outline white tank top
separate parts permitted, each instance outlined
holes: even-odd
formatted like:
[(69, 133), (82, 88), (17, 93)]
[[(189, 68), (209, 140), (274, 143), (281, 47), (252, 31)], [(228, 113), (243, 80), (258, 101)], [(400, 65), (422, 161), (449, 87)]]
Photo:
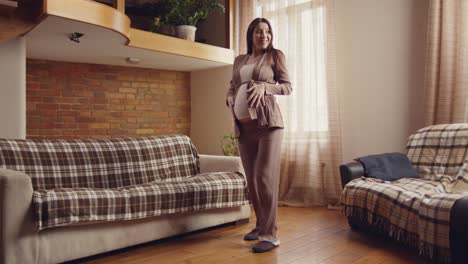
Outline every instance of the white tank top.
[(248, 81), (252, 80), (253, 73), (256, 63), (246, 64), (240, 68), (240, 74), (242, 84), (239, 88), (237, 93), (234, 107), (234, 111), (235, 115), (238, 120), (250, 119), (248, 102), (247, 90)]

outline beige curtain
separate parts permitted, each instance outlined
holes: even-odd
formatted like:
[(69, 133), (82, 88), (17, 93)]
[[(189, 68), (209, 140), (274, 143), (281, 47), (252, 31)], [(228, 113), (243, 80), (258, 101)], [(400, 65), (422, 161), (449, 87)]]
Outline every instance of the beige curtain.
[(235, 1), (237, 10), (236, 14), (235, 25), (235, 39), (234, 50), (236, 55), (243, 54), (247, 54), (246, 33), (249, 25), (251, 21), (255, 18), (254, 9), (255, 0), (244, 0), (240, 1)]
[(330, 204), (334, 205), (338, 203), (341, 190), (338, 167), (341, 161), (341, 142), (338, 98), (335, 81), (335, 68), (334, 26), (333, 22), (334, 10), (334, 2), (330, 0), (257, 0), (255, 4), (255, 17), (266, 17), (272, 24), (274, 36), (274, 46), (282, 50), (286, 54), (288, 70), (293, 84), (293, 93), (289, 96), (277, 96), (285, 121), (286, 126), (282, 157), (280, 191), (280, 204), (295, 206), (314, 206)]
[(468, 84), (467, 80), (468, 76), (468, 54), (467, 49), (468, 41), (468, 1), (464, 0), (431, 0), (429, 14), (427, 59), (426, 63), (425, 84), (425, 121), (426, 125), (450, 123), (468, 122)]

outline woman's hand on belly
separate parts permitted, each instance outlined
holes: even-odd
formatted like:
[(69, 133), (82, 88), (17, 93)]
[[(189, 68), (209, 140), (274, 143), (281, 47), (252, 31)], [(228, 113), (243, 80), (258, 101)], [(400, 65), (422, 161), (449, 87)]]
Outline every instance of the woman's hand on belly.
[(266, 86), (262, 83), (254, 83), (250, 88), (246, 90), (249, 94), (248, 101), (250, 107), (252, 107), (257, 108), (260, 104), (264, 105), (265, 87)]

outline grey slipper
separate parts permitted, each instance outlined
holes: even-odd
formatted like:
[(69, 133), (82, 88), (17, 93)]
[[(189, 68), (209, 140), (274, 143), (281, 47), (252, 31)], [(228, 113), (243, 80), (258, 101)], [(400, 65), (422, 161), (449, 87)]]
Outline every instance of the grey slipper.
[(243, 237), (245, 238), (243, 238), (245, 241), (249, 241), (258, 240), (258, 232), (250, 231), (252, 232), (250, 232)]
[(278, 246), (269, 241), (260, 241), (252, 247), (253, 252), (256, 253), (262, 253), (267, 252), (277, 247)]

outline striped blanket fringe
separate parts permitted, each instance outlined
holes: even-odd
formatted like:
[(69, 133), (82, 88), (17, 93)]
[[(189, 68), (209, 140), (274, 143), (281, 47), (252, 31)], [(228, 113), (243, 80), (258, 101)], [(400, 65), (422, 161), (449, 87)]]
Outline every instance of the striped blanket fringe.
[(420, 255), (436, 263), (451, 263), (452, 258), (450, 249), (438, 247), (420, 240), (418, 234), (408, 232), (408, 231), (400, 228), (390, 223), (390, 221), (384, 217), (378, 215), (366, 209), (352, 206), (343, 206), (343, 213), (354, 223), (359, 223), (359, 225), (376, 234), (388, 236), (395, 240), (401, 244), (418, 250)]

